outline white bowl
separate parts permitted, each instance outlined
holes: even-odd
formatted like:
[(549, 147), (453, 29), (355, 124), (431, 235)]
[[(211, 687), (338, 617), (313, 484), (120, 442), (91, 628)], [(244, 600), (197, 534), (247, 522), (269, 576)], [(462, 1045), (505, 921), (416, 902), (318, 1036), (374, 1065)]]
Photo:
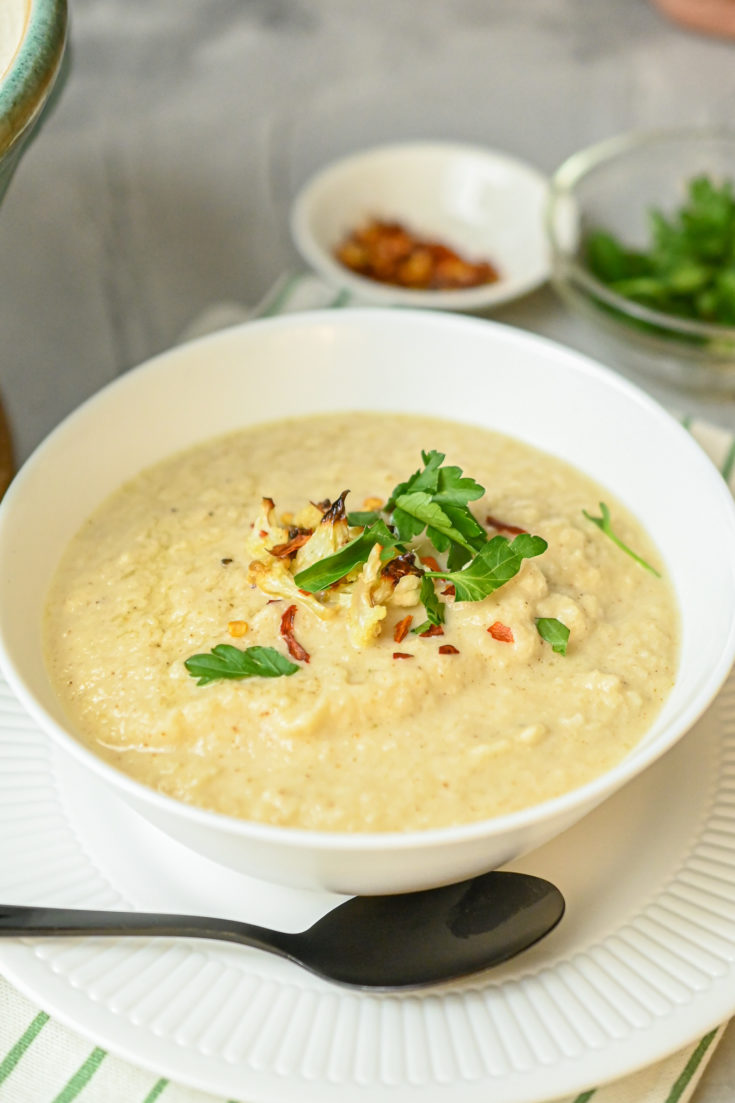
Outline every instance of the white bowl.
[[(546, 178), (536, 169), (504, 153), (463, 144), (436, 142), (415, 142), (378, 147), (349, 156), (323, 169), (300, 190), (292, 208), (291, 227), (294, 243), (308, 265), (336, 288), (345, 288), (366, 303), (468, 311), (493, 307), (525, 294), (548, 279), (550, 265), (543, 220), (548, 188)], [(410, 290), (379, 283), (351, 272), (334, 258), (334, 250), (344, 237), (372, 218), (397, 221), (427, 239), (443, 242), (470, 260), (490, 260), (500, 272), (499, 281), (464, 290)]]
[[(0, 506), (0, 660), (12, 688), (50, 738), (89, 769), (89, 785), (104, 785), (177, 840), (220, 862), (264, 879), (346, 893), (370, 893), (409, 890), (461, 879), (500, 865), (540, 845), (569, 826), (671, 747), (697, 719), (722, 684), (735, 654), (735, 507), (722, 477), (683, 428), (638, 389), (585, 358), (539, 338), (482, 320), (423, 312), (359, 309), (298, 314), (249, 323), (169, 351), (105, 388), (62, 423), (23, 467)], [(92, 509), (135, 472), (182, 448), (247, 424), (311, 412), (351, 409), (394, 410), (439, 415), (511, 434), (571, 462), (608, 488), (642, 520), (661, 552), (679, 599), (682, 625), (681, 668), (671, 695), (645, 738), (620, 764), (590, 783), (553, 800), (513, 814), (464, 826), (409, 833), (335, 835), (241, 821), (180, 803), (138, 783), (98, 759), (76, 740), (48, 679), (42, 656), (41, 620), (48, 586), (63, 549)]]

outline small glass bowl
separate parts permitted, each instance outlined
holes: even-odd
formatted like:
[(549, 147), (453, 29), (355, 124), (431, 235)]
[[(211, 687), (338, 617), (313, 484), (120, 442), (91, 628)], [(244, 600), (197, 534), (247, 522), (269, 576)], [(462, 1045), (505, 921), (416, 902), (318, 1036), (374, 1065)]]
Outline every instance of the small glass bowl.
[(686, 390), (712, 394), (735, 393), (735, 326), (708, 323), (663, 313), (621, 296), (599, 280), (586, 266), (583, 255), (584, 240), (591, 230), (606, 230), (628, 247), (645, 250), (650, 247), (649, 213), (653, 208), (671, 216), (685, 201), (688, 182), (704, 174), (718, 182), (735, 178), (735, 132), (712, 127), (625, 133), (572, 155), (552, 176), (546, 219), (552, 266), (552, 285), (567, 304), (595, 326), (621, 364)]

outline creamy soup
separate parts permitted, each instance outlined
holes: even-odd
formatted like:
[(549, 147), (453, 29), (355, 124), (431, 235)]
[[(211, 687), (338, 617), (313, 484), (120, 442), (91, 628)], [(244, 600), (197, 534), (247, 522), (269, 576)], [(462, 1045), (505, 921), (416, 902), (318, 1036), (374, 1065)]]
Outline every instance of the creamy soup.
[[(89, 518), (66, 552), (49, 594), (44, 636), (50, 675), (80, 738), (96, 753), (140, 782), (183, 801), (246, 819), (312, 829), (354, 832), (421, 829), (469, 822), (521, 809), (579, 786), (618, 763), (644, 735), (673, 684), (678, 656), (678, 612), (658, 552), (638, 523), (610, 494), (570, 466), (517, 441), (477, 428), (426, 418), (361, 413), (304, 418), (245, 429), (168, 459), (125, 484)], [(381, 520), (395, 536), (391, 493), (423, 465), (422, 451), (437, 450), (485, 489), (464, 506), (476, 520), (470, 550), (420, 532), (392, 549), (379, 541), (338, 581), (304, 585), (331, 557)], [(491, 541), (512, 559), (513, 547), (528, 550), (503, 585), (480, 594), (458, 601), (478, 551)], [(223, 645), (250, 656), (278, 658), (277, 676), (265, 677), (259, 665), (252, 677), (203, 679), (193, 656), (210, 656)], [(616, 538), (641, 559), (634, 558), (591, 519), (603, 517), (602, 501)], [(348, 487), (347, 508), (371, 516), (343, 518), (340, 496)], [(413, 484), (399, 501), (421, 505)], [(450, 548), (461, 561), (446, 578)], [(440, 503), (441, 486), (427, 495)]]

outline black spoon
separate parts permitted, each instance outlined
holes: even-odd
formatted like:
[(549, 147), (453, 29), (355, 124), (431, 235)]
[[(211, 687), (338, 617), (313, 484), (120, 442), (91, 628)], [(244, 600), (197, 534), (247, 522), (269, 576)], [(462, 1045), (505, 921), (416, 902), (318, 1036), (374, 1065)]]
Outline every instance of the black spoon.
[(525, 874), (495, 871), (458, 884), (400, 895), (352, 898), (328, 913), (305, 932), (287, 933), (237, 921), (191, 916), (0, 905), (0, 937), (62, 936), (67, 935), (165, 936), (222, 940), (246, 945), (284, 956), (323, 978), (354, 987), (386, 989), (419, 987), (462, 977), (505, 961), (538, 941), (558, 923), (564, 913), (565, 901), (557, 888), (545, 880)]

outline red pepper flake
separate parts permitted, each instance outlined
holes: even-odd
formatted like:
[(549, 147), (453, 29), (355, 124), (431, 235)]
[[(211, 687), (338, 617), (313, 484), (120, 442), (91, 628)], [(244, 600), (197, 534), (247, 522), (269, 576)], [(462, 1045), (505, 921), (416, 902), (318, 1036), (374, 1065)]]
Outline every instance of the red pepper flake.
[(393, 652), (393, 659), (409, 659), (414, 657), (411, 653), (406, 653), (395, 651), (397, 652)]
[(439, 654), (443, 654), (447, 655), (452, 654), (460, 654), (457, 648), (450, 644), (445, 644), (440, 646), (438, 650)]
[(434, 557), (430, 556), (425, 556), (420, 558), (421, 563), (426, 566), (432, 571), (440, 571), (440, 567), (437, 561)]
[(287, 542), (276, 545), (269, 549), (269, 553), (273, 556), (279, 558), (291, 558), (299, 548), (303, 546), (310, 538), (312, 530), (300, 532)]
[(294, 659), (308, 663), (310, 660), (310, 655), (296, 639), (293, 634), (293, 628), (294, 618), (298, 607), (295, 604), (288, 607), (281, 618), (280, 631), (282, 636), (286, 642), (290, 654)]
[(420, 633), (420, 637), (428, 637), (439, 636), (444, 634), (444, 628), (440, 625), (432, 625), (431, 627), (424, 631)]
[(443, 591), (441, 591), (442, 596), (456, 596), (456, 589), (453, 584), (449, 584)]
[(490, 626), (487, 630), (495, 640), (503, 642), (514, 643), (514, 638), (511, 627), (505, 625), (497, 621)]
[(394, 630), (394, 642), (401, 643), (408, 633), (413, 620), (413, 615), (408, 615), (396, 624)]
[(508, 524), (496, 518), (491, 515), (487, 515), (485, 520), (487, 525), (492, 527), (500, 531), (503, 531), (513, 535), (524, 534), (529, 530), (513, 525)]

